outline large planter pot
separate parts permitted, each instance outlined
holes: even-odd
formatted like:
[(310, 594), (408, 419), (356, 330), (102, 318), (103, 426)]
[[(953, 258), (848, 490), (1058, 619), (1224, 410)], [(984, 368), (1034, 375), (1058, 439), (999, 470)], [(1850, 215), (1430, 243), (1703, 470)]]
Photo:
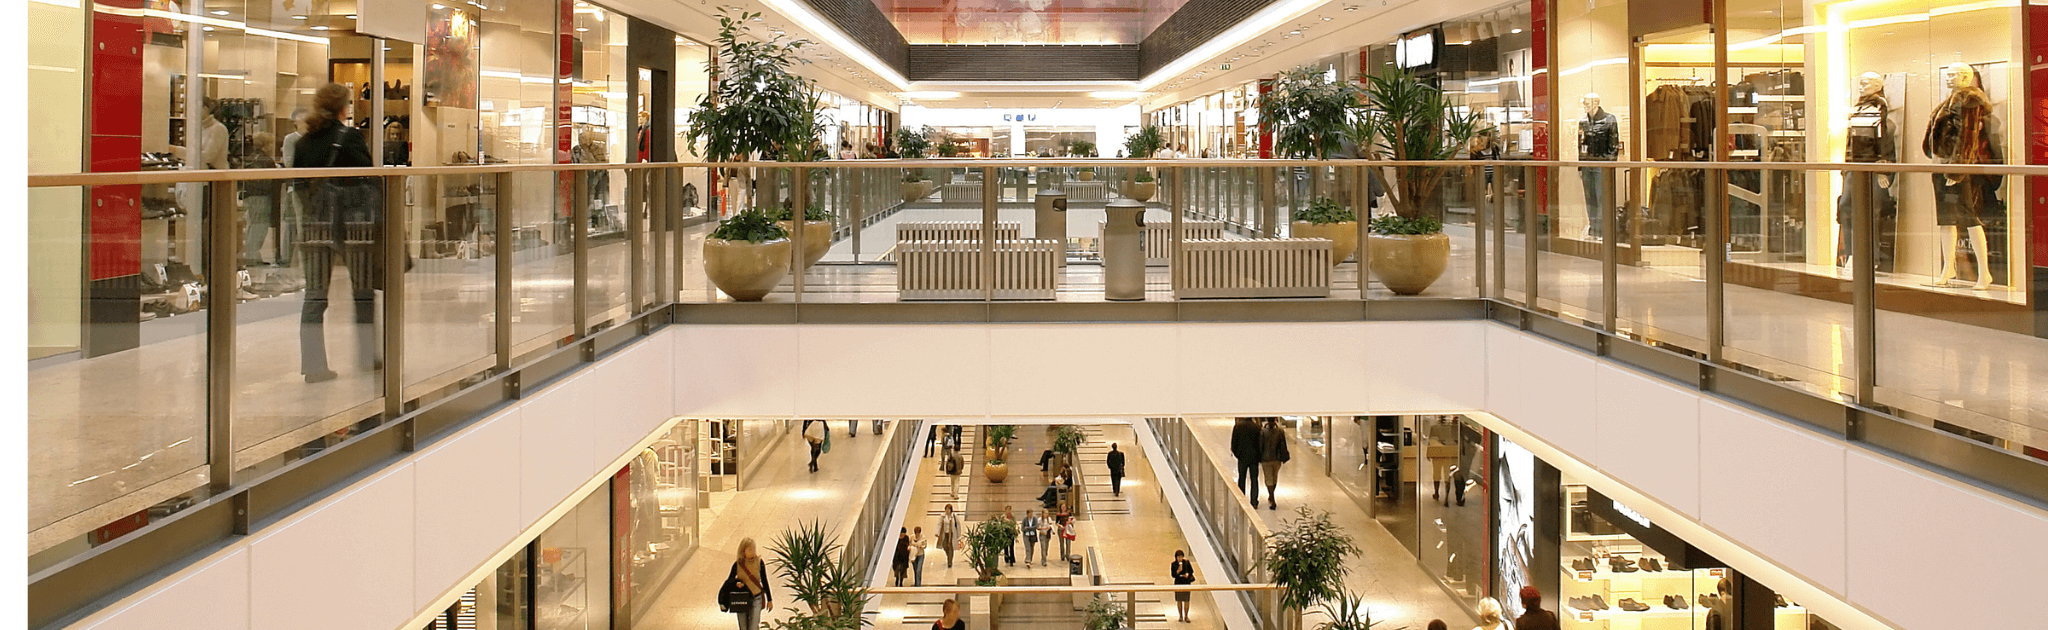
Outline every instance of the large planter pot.
[(991, 463), (984, 463), (984, 473), (987, 479), (992, 483), (1002, 483), (1007, 479), (1008, 473), (1008, 467), (1007, 463)]
[(1147, 202), (1157, 193), (1157, 181), (1143, 182), (1130, 181), (1124, 183), (1122, 192), (1123, 196), (1139, 202)]
[(1372, 273), (1390, 290), (1399, 295), (1416, 295), (1427, 289), (1447, 269), (1451, 243), (1444, 233), (1424, 235), (1371, 235), (1370, 240), (1370, 265)]
[(930, 193), (932, 189), (932, 182), (928, 181), (904, 182), (902, 186), (903, 198), (905, 202), (911, 202), (922, 198)]
[[(807, 268), (821, 260), (829, 250), (831, 245), (831, 223), (827, 221), (804, 221), (804, 253), (805, 261), (804, 266)], [(778, 225), (793, 233), (796, 229), (792, 221), (777, 221)]]
[(1357, 249), (1358, 227), (1355, 221), (1321, 224), (1295, 220), (1291, 225), (1291, 234), (1296, 238), (1318, 238), (1332, 241), (1332, 253), (1331, 262), (1333, 266), (1351, 258)]
[(1077, 176), (1080, 181), (1094, 181), (1096, 177), (1095, 173), (1091, 171), (1080, 171)]
[(753, 242), (706, 238), (703, 245), (706, 275), (717, 288), (738, 301), (758, 301), (775, 288), (790, 270), (790, 243), (786, 238), (758, 243)]

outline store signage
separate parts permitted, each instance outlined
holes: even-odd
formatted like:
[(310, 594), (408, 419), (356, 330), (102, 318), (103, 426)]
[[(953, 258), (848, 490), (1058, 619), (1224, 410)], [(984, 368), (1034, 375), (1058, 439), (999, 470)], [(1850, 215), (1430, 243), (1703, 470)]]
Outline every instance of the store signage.
[(1640, 513), (1594, 490), (1588, 490), (1587, 507), (1597, 517), (1606, 521), (1640, 543), (1663, 554), (1675, 568), (1705, 568), (1726, 565), (1704, 553), (1669, 531), (1658, 527)]
[(1015, 114), (1005, 113), (1002, 118), (1006, 122), (1036, 122), (1036, 114), (1029, 114), (1019, 113)]

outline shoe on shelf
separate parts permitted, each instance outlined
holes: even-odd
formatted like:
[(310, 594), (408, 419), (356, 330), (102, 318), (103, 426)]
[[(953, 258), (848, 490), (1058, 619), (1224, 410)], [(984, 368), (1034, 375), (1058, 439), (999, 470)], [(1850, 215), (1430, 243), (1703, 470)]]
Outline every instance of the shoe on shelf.
[(1591, 558), (1577, 558), (1572, 561), (1571, 566), (1575, 571), (1585, 571), (1590, 572), (1595, 570), (1593, 562)]
[(1656, 558), (1646, 557), (1642, 557), (1638, 563), (1643, 571), (1656, 572), (1660, 572), (1665, 570)]
[(1674, 609), (1682, 610), (1689, 609), (1689, 605), (1683, 596), (1673, 595), (1669, 596), (1670, 601), (1667, 605)]
[(1568, 607), (1589, 611), (1597, 610), (1590, 600), (1590, 598), (1574, 597), (1568, 599)]
[(1647, 611), (1651, 608), (1631, 598), (1623, 598), (1618, 602), (1618, 606), (1624, 611), (1637, 612)]
[(1611, 608), (1604, 598), (1599, 594), (1597, 593), (1592, 596), (1594, 604), (1601, 610), (1607, 610)]
[(1617, 555), (1615, 556), (1609, 556), (1608, 562), (1611, 572), (1616, 573), (1636, 572), (1638, 569), (1633, 566), (1632, 561)]

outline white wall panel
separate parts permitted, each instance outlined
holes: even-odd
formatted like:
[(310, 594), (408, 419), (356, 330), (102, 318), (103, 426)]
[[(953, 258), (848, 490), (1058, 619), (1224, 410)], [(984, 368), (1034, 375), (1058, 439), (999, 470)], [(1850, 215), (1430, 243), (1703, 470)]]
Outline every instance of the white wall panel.
[(678, 414), (700, 416), (770, 416), (789, 417), (795, 414), (796, 381), (792, 375), (797, 359), (797, 330), (790, 326), (677, 326), (675, 332), (676, 382), (674, 407)]
[(1613, 365), (1603, 363), (1596, 368), (1596, 466), (1661, 500), (1682, 513), (1696, 518), (1699, 513), (1699, 395)]
[(1265, 414), (1341, 413), (1370, 408), (1363, 373), (1366, 359), (1364, 323), (1260, 324), (1182, 324), (1180, 334), (1178, 380), (1179, 407), (1182, 412)]
[(177, 579), (153, 587), (153, 591), (140, 600), (83, 627), (89, 630), (161, 630), (171, 627), (193, 630), (250, 630), (249, 608), (250, 598), (249, 554), (246, 548), (236, 549)]
[(414, 467), (408, 463), (360, 485), (332, 503), (269, 528), (251, 542), (250, 616), (252, 629), (290, 628), (294, 630), (354, 630), (394, 628), (414, 615)]
[(572, 379), (542, 391), (522, 404), (520, 458), (523, 475), (520, 523), (532, 524), (597, 473), (592, 434), (588, 426), (588, 410), (583, 406), (584, 388), (597, 381), (586, 380), (592, 373), (585, 372)]
[(1849, 598), (1909, 629), (1983, 628), (2048, 628), (2048, 619), (2036, 604), (2048, 579), (2048, 517), (2018, 508), (1918, 470), (1911, 470), (1867, 453), (1852, 452), (1847, 455), (1847, 581)]
[(1170, 324), (1022, 324), (991, 327), (991, 408), (1007, 414), (1079, 415), (1114, 415), (1154, 412), (1176, 408), (1173, 366), (1179, 362), (1178, 326)]
[(988, 414), (990, 360), (989, 331), (987, 326), (949, 326), (850, 325), (846, 326), (800, 326), (798, 413), (815, 416), (954, 415), (980, 416)]
[(1522, 383), (1522, 403), (1512, 421), (1549, 441), (1561, 449), (1589, 462), (1598, 462), (1595, 415), (1598, 394), (1594, 368), (1595, 359), (1574, 349), (1524, 335), (1517, 349), (1520, 361), (1518, 378)]
[(1365, 324), (1367, 360), (1364, 367), (1367, 396), (1374, 413), (1420, 413), (1480, 409), (1485, 407), (1486, 341), (1481, 331), (1486, 325), (1479, 322), (1371, 322)]
[(1716, 400), (1699, 404), (1700, 442), (1698, 466), (1707, 473), (1699, 476), (1699, 519), (1704, 523), (1836, 593), (1846, 593), (1844, 538), (1844, 448), (1843, 444)]
[(511, 542), (521, 529), (521, 417), (515, 410), (480, 423), (456, 439), (446, 440), (418, 456), (415, 466), (415, 582), (413, 603), (416, 610), (429, 605), (451, 584), (468, 574), (481, 562)]
[(1488, 323), (1482, 326), (1485, 332), (1485, 366), (1486, 380), (1484, 408), (1504, 418), (1520, 418), (1525, 386), (1525, 372), (1521, 367), (1522, 346), (1524, 342), (1520, 332), (1508, 326)]

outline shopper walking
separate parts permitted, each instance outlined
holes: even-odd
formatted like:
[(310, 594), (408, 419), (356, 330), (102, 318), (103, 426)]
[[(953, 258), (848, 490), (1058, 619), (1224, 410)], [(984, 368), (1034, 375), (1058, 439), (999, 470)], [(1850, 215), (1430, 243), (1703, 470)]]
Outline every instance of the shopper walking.
[[(1005, 565), (1009, 567), (1014, 567), (1015, 561), (1015, 554), (1016, 538), (1012, 537), (1005, 553)], [(1010, 505), (1005, 505), (1001, 518), (1013, 525), (1018, 522)]]
[(923, 456), (929, 458), (934, 454), (935, 446), (938, 440), (939, 426), (935, 424), (930, 427), (926, 441)]
[(849, 437), (857, 437), (857, 432), (858, 420), (848, 420), (848, 427)]
[(894, 586), (901, 587), (910, 567), (910, 537), (907, 528), (899, 528), (899, 537), (896, 543), (892, 560), (892, 574), (894, 578)]
[[(383, 234), (381, 192), (375, 179), (350, 177), (309, 180), (297, 183), (305, 213), (299, 230), (306, 286), (302, 306), (300, 332), (301, 373), (306, 384), (335, 380), (339, 375), (329, 368), (323, 324), (335, 265), (347, 266), (356, 335), (356, 361), (365, 372), (381, 370), (374, 327), (376, 294), (383, 272)], [(308, 117), (308, 132), (294, 148), (293, 164), (301, 168), (359, 168), (373, 165), (363, 133), (340, 122), (349, 107), (350, 89), (330, 82), (314, 91), (314, 110)], [(205, 150), (211, 154), (211, 130), (202, 132)], [(224, 154), (226, 133), (222, 130), (219, 148)], [(229, 296), (233, 289), (222, 289), (216, 293)], [(227, 167), (223, 158), (218, 168)]]
[[(1267, 418), (1260, 435), (1261, 447), (1261, 472), (1264, 477), (1269, 510), (1277, 510), (1276, 491), (1280, 469), (1291, 458), (1288, 446), (1286, 434), (1276, 418)], [(1252, 503), (1255, 508), (1257, 503), (1255, 498)]]
[(1063, 559), (1070, 559), (1072, 555), (1071, 546), (1077, 537), (1076, 528), (1072, 515), (1062, 512), (1061, 521), (1058, 532), (1060, 543), (1061, 555)]
[(911, 549), (911, 565), (914, 577), (914, 586), (922, 586), (922, 568), (928, 542), (923, 533), (921, 525), (913, 528), (910, 541)]
[[(1020, 534), (1023, 539), (1027, 569), (1032, 566), (1034, 549), (1038, 544), (1039, 528), (1041, 520), (1033, 509), (1027, 509), (1026, 516), (1020, 524)], [(1050, 558), (1041, 559), (1045, 564), (1050, 565)]]
[[(1259, 425), (1253, 418), (1239, 417), (1232, 431), (1231, 444), (1231, 452), (1237, 463), (1237, 488), (1246, 495), (1254, 507), (1258, 504), (1259, 466), (1262, 454)], [(1247, 476), (1251, 483), (1247, 486)]]
[(1050, 557), (1050, 550), (1052, 541), (1057, 535), (1057, 518), (1050, 512), (1046, 512), (1039, 522), (1038, 542), (1039, 546), (1038, 554), (1042, 563), (1051, 564)]
[(808, 443), (810, 458), (808, 466), (810, 474), (818, 471), (818, 459), (822, 451), (827, 431), (824, 421), (805, 421), (805, 426), (803, 430), (804, 439)]
[(1107, 466), (1112, 483), (1113, 496), (1120, 496), (1121, 481), (1124, 477), (1126, 461), (1125, 454), (1120, 451), (1117, 443), (1112, 443), (1110, 451), (1107, 456)]
[(1519, 597), (1525, 612), (1514, 620), (1514, 627), (1518, 630), (1560, 630), (1560, 624), (1557, 616), (1551, 611), (1542, 609), (1542, 599), (1540, 589), (1533, 585), (1520, 588)]
[(1480, 600), (1477, 606), (1477, 617), (1479, 624), (1472, 630), (1508, 630), (1501, 606), (1494, 598), (1488, 597)]
[(736, 560), (719, 597), (721, 611), (736, 614), (739, 630), (759, 630), (762, 612), (774, 609), (765, 564), (757, 550), (755, 542), (752, 538), (744, 538), (739, 544)]
[(960, 531), (960, 523), (951, 504), (947, 504), (936, 528), (937, 542), (944, 551), (947, 559), (947, 568), (951, 569), (954, 565), (955, 550), (958, 546), (958, 538)]
[[(1179, 585), (1192, 584), (1195, 580), (1195, 574), (1192, 564), (1186, 559), (1184, 551), (1176, 550), (1169, 571), (1174, 584)], [(1174, 595), (1179, 622), (1190, 623), (1189, 611), (1191, 604), (1191, 591), (1176, 591)]]
[(968, 626), (960, 616), (958, 603), (955, 599), (949, 598), (942, 603), (942, 616), (936, 620), (932, 626), (933, 630), (967, 630)]

